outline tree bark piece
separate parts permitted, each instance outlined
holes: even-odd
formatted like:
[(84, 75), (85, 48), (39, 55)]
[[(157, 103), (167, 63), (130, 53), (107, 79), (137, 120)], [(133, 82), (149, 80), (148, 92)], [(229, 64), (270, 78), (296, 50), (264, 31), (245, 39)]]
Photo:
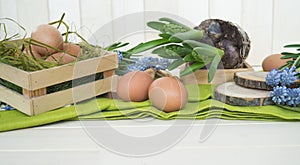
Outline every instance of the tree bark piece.
[(223, 102), (230, 105), (243, 106), (259, 106), (270, 105), (274, 104), (270, 96), (270, 91), (266, 91), (262, 90), (245, 88), (238, 85), (233, 82), (227, 82), (216, 87), (215, 91), (214, 92), (214, 98), (219, 101)]
[(271, 86), (267, 85), (265, 79), (268, 72), (249, 71), (248, 71), (244, 72), (236, 72), (234, 75), (234, 82), (238, 85), (242, 86), (243, 87), (255, 89), (267, 90), (271, 90), (273, 89)]

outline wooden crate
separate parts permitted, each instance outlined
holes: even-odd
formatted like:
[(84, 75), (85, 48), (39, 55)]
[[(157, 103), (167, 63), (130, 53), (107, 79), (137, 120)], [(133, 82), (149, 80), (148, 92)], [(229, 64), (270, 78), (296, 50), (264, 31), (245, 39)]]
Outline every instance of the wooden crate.
[[(0, 66), (0, 78), (21, 87), (23, 91), (21, 94), (2, 85), (0, 85), (0, 101), (7, 103), (20, 111), (28, 115), (35, 115), (74, 103), (82, 101), (103, 94), (111, 92), (111, 85), (114, 71), (118, 66), (118, 55), (112, 52), (108, 52), (103, 56), (84, 60), (56, 67), (32, 72), (27, 72), (17, 68), (1, 63)], [(65, 82), (75, 80), (90, 75), (94, 75), (97, 73), (103, 73), (103, 79), (93, 81), (67, 89), (47, 94), (47, 87)]]
[(253, 71), (254, 69), (247, 63), (245, 63), (243, 68), (235, 69), (218, 69), (215, 74), (213, 81), (210, 83), (208, 81), (208, 70), (199, 70), (197, 71), (193, 74), (188, 75), (181, 78), (182, 79), (184, 83), (189, 84), (221, 84), (226, 82), (233, 81), (234, 74), (235, 72), (246, 71)]

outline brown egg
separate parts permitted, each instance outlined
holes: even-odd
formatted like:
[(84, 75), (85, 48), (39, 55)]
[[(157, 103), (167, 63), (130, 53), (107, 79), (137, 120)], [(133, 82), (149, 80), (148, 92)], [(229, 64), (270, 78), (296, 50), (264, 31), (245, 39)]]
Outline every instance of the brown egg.
[(187, 91), (185, 87), (181, 82), (181, 81), (174, 77), (163, 77), (154, 81), (149, 88), (149, 100), (151, 101), (152, 105), (161, 110), (162, 110), (166, 112), (170, 112), (179, 110), (184, 107), (188, 100), (188, 95)]
[(33, 49), (30, 50), (24, 49), (23, 52), (24, 53), (27, 55), (32, 56), (39, 59), (42, 59), (42, 57), (38, 52)]
[(286, 62), (290, 60), (291, 59), (279, 59), (284, 55), (278, 54), (273, 54), (268, 56), (263, 60), (262, 65), (263, 71), (267, 72), (272, 70), (273, 69), (277, 69), (282, 66), (286, 64)]
[[(58, 49), (61, 50), (63, 49), (63, 38), (61, 34), (58, 29), (50, 25), (46, 24), (41, 24), (43, 25), (39, 25), (31, 34), (31, 39), (35, 40), (42, 43)], [(37, 52), (43, 56), (48, 56), (52, 54), (57, 52), (57, 50), (50, 48), (46, 46), (32, 45), (32, 48), (37, 51)]]
[[(31, 48), (31, 51), (30, 48), (25, 48), (22, 52), (23, 54), (24, 52), (24, 56), (25, 55), (41, 59), (42, 57), (39, 53)], [(21, 52), (18, 52), (17, 52), (13, 55), (17, 58), (19, 58)], [(18, 48), (21, 49), (21, 47)]]
[(76, 58), (70, 55), (63, 52), (57, 52), (59, 53), (55, 53), (46, 58), (46, 61), (53, 62), (60, 64), (64, 64), (72, 62), (76, 60)]
[(131, 101), (135, 102), (144, 101), (148, 99), (148, 91), (149, 87), (153, 81), (153, 78), (147, 73), (140, 71), (132, 71), (122, 76), (119, 80), (117, 87), (117, 94), (122, 100), (127, 101)]
[(76, 57), (80, 56), (80, 50), (81, 50), (80, 46), (73, 43), (63, 43), (63, 51), (71, 55), (78, 56)]

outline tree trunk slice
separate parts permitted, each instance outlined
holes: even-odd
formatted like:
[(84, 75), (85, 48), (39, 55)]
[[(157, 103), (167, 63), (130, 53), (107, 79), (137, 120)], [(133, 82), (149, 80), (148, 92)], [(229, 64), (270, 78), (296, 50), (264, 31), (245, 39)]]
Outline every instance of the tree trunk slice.
[(274, 104), (270, 96), (270, 91), (266, 91), (262, 90), (245, 88), (236, 84), (233, 82), (227, 82), (216, 87), (215, 91), (214, 92), (214, 98), (219, 101), (223, 102), (230, 105), (243, 106), (257, 106), (272, 105)]
[[(246, 72), (238, 72), (234, 73), (234, 82), (239, 85), (248, 88), (264, 90), (269, 90), (270, 92), (274, 88), (266, 84), (266, 80), (265, 80), (268, 73), (268, 72), (249, 71), (244, 71)], [(290, 86), (288, 87), (293, 88), (299, 88), (300, 86), (300, 80), (298, 80), (295, 82)]]
[(251, 71), (248, 71), (244, 72), (236, 72), (234, 75), (234, 82), (238, 85), (242, 86), (243, 87), (255, 89), (267, 90), (271, 90), (273, 89), (271, 86), (267, 85), (265, 80), (268, 73), (269, 72), (263, 72)]

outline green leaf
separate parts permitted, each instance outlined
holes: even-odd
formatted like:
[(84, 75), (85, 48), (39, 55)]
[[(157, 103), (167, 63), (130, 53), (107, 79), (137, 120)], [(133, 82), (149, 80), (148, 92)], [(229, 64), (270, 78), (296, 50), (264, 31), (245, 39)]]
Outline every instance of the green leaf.
[(283, 52), (280, 54), (285, 55), (291, 55), (296, 53), (287, 52)]
[(164, 54), (165, 52), (165, 50), (163, 46), (161, 47), (159, 47), (153, 50), (152, 53), (155, 54), (159, 54), (157, 55), (161, 54)]
[(206, 64), (202, 62), (203, 63), (199, 62), (196, 62), (191, 65), (187, 67), (182, 71), (181, 70), (180, 76), (184, 76), (194, 72), (204, 67)]
[(130, 43), (123, 43), (123, 44), (120, 42), (116, 42), (118, 43), (114, 43), (104, 48), (106, 50), (110, 51), (123, 47), (128, 45)]
[(170, 34), (162, 33), (158, 35), (161, 37), (166, 39), (170, 39), (169, 38), (171, 35)]
[[(197, 47), (193, 49), (195, 50), (194, 51), (198, 53), (199, 55), (208, 57), (214, 57), (216, 55), (220, 55), (224, 54), (222, 52), (222, 50), (215, 48), (209, 48), (201, 47)], [(204, 58), (206, 57), (202, 57)]]
[(163, 46), (156, 49), (152, 51), (153, 54), (157, 54), (161, 57), (172, 59), (177, 59), (183, 57), (188, 54), (192, 52), (192, 50), (188, 48), (185, 48), (180, 45), (174, 44), (168, 44), (170, 45)]
[(187, 54), (189, 55), (187, 55), (182, 59), (186, 62), (195, 62), (195, 59), (192, 54)]
[(152, 51), (153, 54), (156, 54), (161, 57), (171, 59), (176, 59), (181, 58), (176, 52), (170, 49), (169, 49), (165, 46), (161, 47), (160, 47)]
[(172, 70), (179, 67), (180, 66), (185, 63), (185, 61), (181, 59), (178, 59), (174, 61), (169, 65), (168, 70)]
[(154, 21), (151, 21), (147, 23), (147, 27), (148, 26), (156, 30), (162, 31), (164, 28), (164, 26), (167, 24), (163, 23)]
[(289, 55), (285, 55), (280, 58), (281, 59), (288, 59), (293, 58), (294, 59), (300, 56), (296, 54), (291, 54)]
[(289, 67), (290, 65), (291, 64), (286, 64), (284, 65), (279, 67), (278, 69), (281, 70), (286, 67)]
[(181, 23), (170, 18), (163, 17), (158, 20), (163, 21), (173, 24), (180, 26), (186, 29), (191, 29), (191, 28)]
[(210, 49), (216, 49), (216, 48), (212, 46), (205, 43), (200, 42), (193, 40), (186, 40), (181, 43), (186, 47), (194, 48), (198, 47), (202, 47)]
[(196, 60), (197, 61), (203, 61), (207, 64), (211, 62), (215, 57), (216, 56), (223, 56), (224, 52), (222, 50), (215, 48), (198, 47), (196, 47), (195, 49), (194, 47), (194, 52), (196, 53), (192, 53), (192, 54)]
[(284, 56), (287, 55), (295, 55), (300, 56), (300, 53), (295, 53), (285, 52), (280, 53)]
[(183, 46), (175, 44), (170, 44), (165, 46), (164, 45), (165, 49), (175, 52), (177, 56), (181, 56), (182, 57), (186, 55), (191, 53), (192, 51), (192, 49), (183, 47)]
[(197, 47), (195, 48), (194, 49), (194, 50), (197, 54), (199, 57), (197, 58), (201, 58), (204, 62), (209, 63), (212, 61), (215, 56), (221, 56), (221, 58), (224, 54), (224, 51), (220, 49), (214, 47), (210, 48), (204, 47)]
[(127, 53), (131, 55), (131, 54), (135, 54), (143, 52), (156, 47), (164, 44), (169, 43), (168, 39), (167, 39), (161, 38), (163, 39), (158, 39), (149, 41), (144, 43), (141, 43), (127, 51)]
[(213, 79), (217, 69), (219, 63), (220, 63), (222, 56), (216, 55), (211, 63), (208, 74), (208, 82), (210, 83)]
[(193, 57), (194, 61), (199, 62), (205, 62), (207, 65), (211, 60), (212, 58), (207, 57), (209, 56), (204, 56), (200, 54), (199, 54), (195, 51), (194, 50), (191, 54)]
[(192, 50), (193, 49), (182, 47), (181, 47), (175, 52), (182, 57), (184, 57), (189, 54), (191, 54)]
[(289, 45), (285, 45), (284, 48), (300, 48), (300, 44), (291, 44)]
[(300, 55), (298, 58), (294, 60), (293, 66), (297, 67), (296, 68), (300, 67)]
[(294, 62), (295, 61), (287, 61), (287, 64), (292, 65)]
[(193, 29), (186, 32), (178, 33), (177, 33), (171, 36), (169, 39), (171, 42), (181, 42), (185, 40), (201, 40), (203, 37), (203, 33), (205, 33), (201, 30), (195, 30)]
[(164, 58), (174, 59), (178, 59), (182, 57), (176, 53), (177, 52), (172, 50), (172, 49), (169, 49), (165, 47), (166, 55), (169, 55)]

